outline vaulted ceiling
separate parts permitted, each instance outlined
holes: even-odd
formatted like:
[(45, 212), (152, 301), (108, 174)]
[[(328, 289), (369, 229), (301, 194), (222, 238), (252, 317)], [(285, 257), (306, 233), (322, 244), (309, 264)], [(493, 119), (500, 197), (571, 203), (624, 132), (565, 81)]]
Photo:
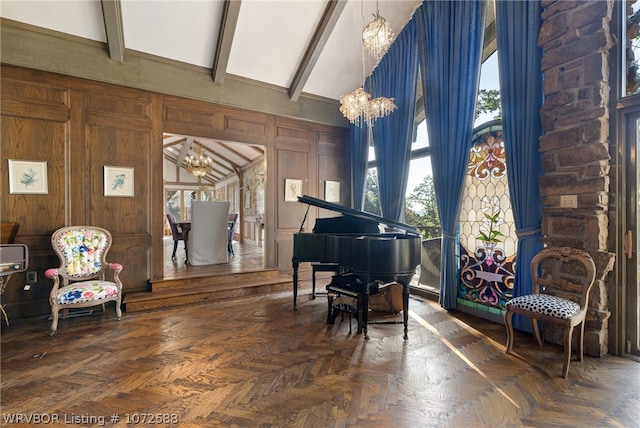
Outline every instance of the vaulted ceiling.
[(256, 145), (220, 141), (175, 134), (165, 133), (163, 137), (163, 146), (164, 158), (177, 165), (184, 166), (186, 157), (190, 155), (196, 156), (197, 148), (201, 149), (203, 155), (207, 156), (212, 159), (211, 172), (202, 178), (205, 184), (212, 184), (239, 174), (242, 169), (264, 159), (264, 147)]
[[(377, 10), (389, 21), (395, 33), (399, 33), (422, 1), (418, 0), (126, 0), (1, 0), (0, 11), (2, 18), (89, 40), (105, 43), (112, 61), (126, 63), (129, 52), (135, 51), (211, 70), (212, 84), (223, 85), (226, 76), (234, 76), (285, 89), (292, 103), (303, 95), (336, 101), (344, 94), (357, 88), (376, 65), (375, 60), (362, 50), (361, 32)], [(214, 160), (214, 171), (206, 180), (214, 182), (263, 155), (259, 148), (197, 138), (165, 134), (165, 159), (180, 162), (200, 143)], [(490, 6), (486, 33), (491, 35), (494, 17)]]
[(301, 93), (337, 100), (341, 95), (358, 87), (375, 64), (368, 54), (364, 56), (366, 70), (363, 70), (362, 30), (378, 8), (397, 34), (404, 26), (422, 1), (413, 0), (249, 0), (2, 0), (0, 14), (5, 18), (108, 44), (111, 60), (127, 62), (127, 51), (136, 51), (212, 69), (212, 80), (223, 85), (226, 74), (238, 76), (288, 89), (290, 100), (295, 101)]

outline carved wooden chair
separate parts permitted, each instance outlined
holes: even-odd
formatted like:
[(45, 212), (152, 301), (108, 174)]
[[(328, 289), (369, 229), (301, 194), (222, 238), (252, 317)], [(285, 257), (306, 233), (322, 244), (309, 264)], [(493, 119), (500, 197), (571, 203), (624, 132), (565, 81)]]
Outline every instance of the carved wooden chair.
[[(172, 232), (172, 236), (174, 243), (171, 259), (176, 262), (176, 253), (179, 240), (184, 242), (183, 234), (180, 230), (176, 222), (175, 217), (171, 213), (167, 213), (166, 216)], [(186, 244), (185, 246), (185, 253), (186, 251)]]
[(519, 314), (530, 318), (534, 335), (539, 346), (543, 344), (537, 322), (559, 325), (564, 328), (564, 361), (562, 377), (567, 377), (571, 356), (572, 337), (574, 328), (579, 327), (577, 360), (582, 362), (585, 319), (587, 310), (589, 293), (595, 281), (596, 271), (595, 263), (589, 254), (581, 250), (568, 247), (550, 247), (542, 250), (533, 258), (530, 266), (533, 285), (533, 294), (516, 297), (506, 304), (504, 318), (507, 334), (506, 352), (511, 353), (514, 340), (512, 321), (513, 314)]
[[(112, 243), (111, 233), (104, 229), (93, 226), (72, 226), (59, 229), (53, 233), (51, 240), (52, 246), (60, 260), (60, 267), (46, 270), (44, 275), (53, 280), (53, 286), (49, 298), (52, 313), (51, 336), (57, 330), (59, 310), (67, 311), (72, 308), (81, 308), (102, 305), (104, 311), (104, 304), (111, 301), (115, 301), (117, 318), (121, 319), (122, 284), (119, 275), (123, 268), (122, 264), (106, 262), (106, 257)], [(113, 280), (106, 280), (106, 273), (109, 269), (112, 273)]]

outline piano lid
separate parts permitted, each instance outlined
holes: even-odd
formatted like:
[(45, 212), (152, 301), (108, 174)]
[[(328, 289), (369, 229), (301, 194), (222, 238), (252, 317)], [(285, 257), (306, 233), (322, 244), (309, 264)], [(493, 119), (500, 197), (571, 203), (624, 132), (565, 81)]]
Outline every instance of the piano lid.
[[(304, 203), (325, 209), (338, 212), (344, 215), (378, 223), (387, 226), (387, 228), (394, 228), (403, 230), (408, 233), (419, 235), (419, 233), (415, 227), (401, 222), (382, 217), (369, 213), (333, 203), (329, 202), (309, 196), (304, 195), (298, 197), (298, 201)], [(306, 213), (301, 226), (302, 228), (306, 219)]]

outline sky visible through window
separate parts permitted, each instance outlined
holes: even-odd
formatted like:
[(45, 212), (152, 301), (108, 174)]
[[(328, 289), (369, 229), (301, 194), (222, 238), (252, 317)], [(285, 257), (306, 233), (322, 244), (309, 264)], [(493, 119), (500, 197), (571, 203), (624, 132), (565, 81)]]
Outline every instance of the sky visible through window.
[[(406, 194), (412, 193), (414, 188), (421, 183), (425, 176), (432, 175), (431, 162), (430, 157), (412, 160), (411, 163)], [(489, 90), (494, 89), (499, 90), (499, 78), (497, 58), (497, 53), (495, 53), (483, 63), (481, 71), (480, 84), (480, 89), (485, 89)], [(416, 142), (420, 142), (427, 141), (427, 134), (425, 121), (418, 126), (417, 133)], [(475, 122), (473, 126), (477, 126), (488, 121), (493, 120), (493, 116), (489, 114), (481, 114)], [(418, 145), (421, 147), (427, 146), (423, 143)]]

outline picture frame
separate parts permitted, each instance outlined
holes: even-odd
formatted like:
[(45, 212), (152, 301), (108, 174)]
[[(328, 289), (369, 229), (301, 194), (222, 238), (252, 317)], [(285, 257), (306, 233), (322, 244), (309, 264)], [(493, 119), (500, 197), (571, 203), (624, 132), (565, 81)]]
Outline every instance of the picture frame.
[(336, 181), (326, 180), (325, 183), (325, 201), (335, 203), (340, 203), (340, 182)]
[(128, 167), (104, 166), (104, 197), (134, 197), (134, 168)]
[(298, 179), (285, 179), (285, 202), (297, 202), (299, 196), (302, 196), (302, 180)]
[(48, 194), (48, 166), (47, 161), (42, 161), (20, 160), (8, 159), (9, 181), (9, 186), (10, 194)]

